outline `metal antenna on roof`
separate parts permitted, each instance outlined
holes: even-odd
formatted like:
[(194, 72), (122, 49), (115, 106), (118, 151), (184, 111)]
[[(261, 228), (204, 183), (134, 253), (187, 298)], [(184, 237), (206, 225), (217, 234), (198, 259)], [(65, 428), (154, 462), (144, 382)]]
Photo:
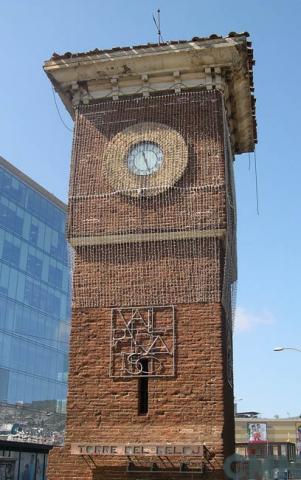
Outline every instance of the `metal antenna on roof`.
[(154, 14), (152, 15), (153, 19), (154, 22), (157, 29), (158, 37), (158, 43), (159, 45), (164, 42), (161, 32), (161, 26), (160, 13), (160, 9), (158, 9), (157, 12), (157, 20), (154, 15)]

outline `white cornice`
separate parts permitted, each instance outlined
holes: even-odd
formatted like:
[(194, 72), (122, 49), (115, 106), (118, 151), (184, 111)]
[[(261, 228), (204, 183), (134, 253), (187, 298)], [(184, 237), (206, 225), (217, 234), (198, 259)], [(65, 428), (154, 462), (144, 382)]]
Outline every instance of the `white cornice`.
[(189, 89), (214, 88), (224, 91), (230, 127), (232, 145), (235, 153), (254, 151), (254, 118), (251, 101), (248, 50), (245, 37), (240, 36), (187, 42), (176, 44), (112, 50), (104, 52), (74, 55), (69, 58), (65, 56), (52, 59), (45, 63), (44, 69), (72, 117), (77, 105), (108, 99), (116, 100), (122, 97), (133, 95), (149, 96), (156, 92), (178, 92)]

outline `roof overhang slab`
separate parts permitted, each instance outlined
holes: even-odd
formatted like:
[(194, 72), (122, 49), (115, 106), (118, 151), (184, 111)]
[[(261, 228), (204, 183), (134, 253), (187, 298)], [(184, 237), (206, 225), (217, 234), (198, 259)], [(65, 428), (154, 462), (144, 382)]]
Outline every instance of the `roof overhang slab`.
[(149, 96), (156, 92), (179, 92), (189, 89), (219, 89), (224, 92), (226, 108), (230, 127), (231, 141), (235, 153), (252, 152), (256, 142), (254, 104), (252, 100), (252, 68), (250, 64), (250, 50), (246, 37), (240, 36), (185, 42), (177, 44), (168, 44), (135, 48), (128, 48), (88, 54), (79, 54), (66, 58), (66, 56), (54, 57), (45, 63), (44, 69), (70, 114), (73, 117), (77, 105), (109, 99), (116, 100), (129, 95)]

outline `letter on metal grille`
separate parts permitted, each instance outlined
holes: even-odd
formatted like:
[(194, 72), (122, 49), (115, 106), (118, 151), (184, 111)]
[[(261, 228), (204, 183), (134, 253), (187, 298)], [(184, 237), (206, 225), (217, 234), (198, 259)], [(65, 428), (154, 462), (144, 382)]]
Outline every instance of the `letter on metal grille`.
[[(175, 310), (174, 306), (166, 306), (160, 307), (148, 306), (146, 307), (136, 307), (114, 308), (112, 310), (110, 377), (122, 378), (142, 376), (155, 377), (167, 377), (174, 376), (175, 370), (174, 362), (175, 340)], [(143, 371), (143, 359), (148, 359), (148, 372)]]

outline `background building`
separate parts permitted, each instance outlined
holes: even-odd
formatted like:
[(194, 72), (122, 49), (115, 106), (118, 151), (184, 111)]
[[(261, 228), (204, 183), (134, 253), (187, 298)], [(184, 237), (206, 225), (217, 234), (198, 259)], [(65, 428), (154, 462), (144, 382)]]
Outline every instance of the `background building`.
[(70, 314), (70, 289), (67, 244), (65, 238), (65, 228), (66, 206), (59, 200), (9, 163), (0, 157), (0, 402), (0, 425), (18, 424), (30, 423), (32, 428), (39, 428), (32, 419), (41, 418), (41, 411), (53, 413), (64, 411), (68, 362), (67, 358)]
[(290, 442), (296, 445), (296, 452), (297, 458), (301, 458), (301, 418), (297, 417), (287, 418), (260, 418), (256, 417), (249, 417), (235, 418), (235, 432), (236, 444), (259, 444), (264, 442), (269, 444)]
[(27, 478), (37, 480), (46, 480), (46, 472), (48, 457), (48, 453), (52, 447), (51, 445), (24, 443), (0, 440), (0, 479), (11, 480), (23, 480)]

